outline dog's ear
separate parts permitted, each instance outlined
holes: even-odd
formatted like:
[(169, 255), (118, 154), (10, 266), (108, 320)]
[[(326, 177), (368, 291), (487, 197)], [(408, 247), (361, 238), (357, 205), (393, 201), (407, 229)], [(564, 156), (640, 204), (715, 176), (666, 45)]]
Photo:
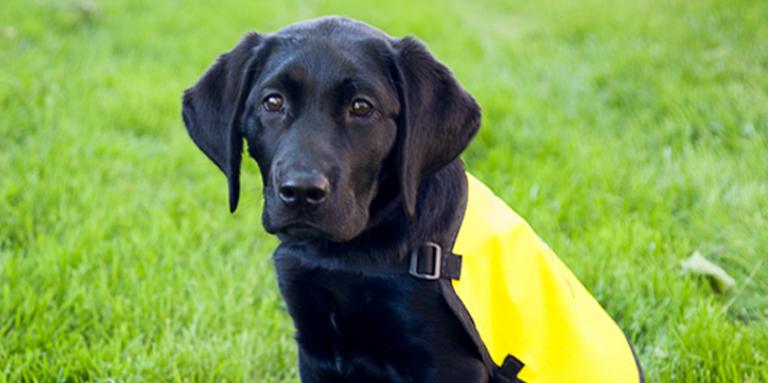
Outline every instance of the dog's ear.
[(399, 121), (397, 163), (400, 184), (405, 212), (412, 219), (415, 215), (419, 188), (422, 181), (455, 159), (467, 146), (479, 128), (481, 116), (480, 108), (471, 95), (462, 88), (448, 68), (433, 57), (422, 43), (413, 38), (407, 37), (394, 42), (395, 58), (397, 70), (397, 82), (401, 103), (401, 116)]
[(250, 90), (258, 49), (262, 43), (262, 37), (255, 33), (246, 34), (235, 48), (219, 57), (216, 63), (205, 72), (198, 82), (184, 92), (183, 99), (182, 116), (189, 134), (193, 140), (209, 159), (215, 163), (228, 178), (230, 212), (234, 212), (238, 204), (240, 187), (239, 177), (243, 146), (243, 134), (240, 125), (245, 102)]

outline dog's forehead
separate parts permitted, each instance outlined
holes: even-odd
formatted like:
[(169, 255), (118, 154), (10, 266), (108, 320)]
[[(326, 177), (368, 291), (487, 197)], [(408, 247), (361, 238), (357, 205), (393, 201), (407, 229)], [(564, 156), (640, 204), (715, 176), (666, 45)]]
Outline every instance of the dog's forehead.
[(363, 23), (340, 17), (328, 17), (293, 24), (271, 35), (275, 47), (264, 66), (262, 80), (285, 74), (293, 78), (312, 79), (327, 84), (332, 84), (343, 80), (362, 78), (382, 86), (388, 84), (387, 51), (391, 46), (392, 39), (382, 32)]
[(393, 38), (382, 31), (362, 22), (338, 16), (330, 16), (298, 22), (290, 25), (277, 32), (276, 35), (297, 39), (316, 39), (320, 38), (342, 43), (366, 39), (376, 39), (387, 42), (390, 42)]
[(333, 64), (340, 69), (344, 67), (351, 70), (354, 66), (370, 68), (380, 63), (382, 53), (392, 48), (393, 39), (381, 31), (361, 22), (341, 17), (334, 16), (314, 19), (293, 24), (271, 35), (277, 42), (280, 60), (285, 61), (292, 59), (309, 64), (314, 62), (323, 61), (327, 64)]

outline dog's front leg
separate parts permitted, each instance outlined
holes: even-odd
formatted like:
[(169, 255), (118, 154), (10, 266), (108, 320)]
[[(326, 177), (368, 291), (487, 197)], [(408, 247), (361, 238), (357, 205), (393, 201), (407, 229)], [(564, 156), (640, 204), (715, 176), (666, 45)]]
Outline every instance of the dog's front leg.
[[(304, 349), (300, 347), (299, 352), (299, 370), (302, 383), (428, 383), (437, 382), (432, 379), (418, 379), (411, 376), (402, 376), (394, 366), (364, 357), (357, 356), (353, 360), (345, 359), (340, 356), (333, 358), (316, 358), (312, 356)], [(475, 383), (475, 381), (460, 380), (461, 383)]]
[(298, 358), (299, 372), (302, 383), (340, 383), (344, 381), (337, 371), (326, 363), (322, 363), (308, 355), (304, 349), (300, 347), (299, 349)]

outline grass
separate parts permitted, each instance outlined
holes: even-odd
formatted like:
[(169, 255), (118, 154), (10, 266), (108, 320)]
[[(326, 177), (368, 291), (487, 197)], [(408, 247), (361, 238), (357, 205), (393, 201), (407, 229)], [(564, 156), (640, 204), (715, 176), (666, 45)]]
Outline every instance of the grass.
[[(259, 221), (260, 200), (258, 172), (252, 161), (244, 165), (244, 202), (235, 216), (227, 214), (225, 179), (189, 140), (180, 120), (180, 95), (220, 53), (231, 48), (246, 30), (270, 31), (297, 20), (327, 14), (341, 14), (365, 20), (397, 36), (413, 34), (426, 41), (435, 54), (448, 64), (485, 109), (483, 129), (464, 156), (469, 169), (532, 223), (633, 339), (650, 382), (768, 382), (768, 51), (768, 3), (763, 1), (566, 1), (520, 2), (488, 0), (474, 2), (389, 0), (386, 4), (346, 1), (220, 2), (216, 5), (189, 2), (5, 0), (0, 11), (0, 381), (297, 381), (291, 324), (278, 293), (270, 259), (275, 240), (264, 234)], [(721, 266), (739, 283), (735, 291), (716, 295), (704, 279), (682, 273), (679, 262), (697, 250)]]

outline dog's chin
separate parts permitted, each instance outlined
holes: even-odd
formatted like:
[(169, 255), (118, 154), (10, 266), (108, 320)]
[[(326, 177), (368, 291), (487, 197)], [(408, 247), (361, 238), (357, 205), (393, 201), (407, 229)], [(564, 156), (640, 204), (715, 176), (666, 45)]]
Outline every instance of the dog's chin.
[(311, 239), (318, 240), (332, 240), (332, 236), (325, 231), (308, 224), (302, 223), (296, 223), (276, 228), (276, 233), (279, 237), (284, 239), (305, 240)]
[(274, 222), (265, 216), (264, 223), (265, 230), (269, 233), (278, 236), (282, 241), (291, 240), (321, 240), (333, 242), (348, 242), (361, 233), (348, 230), (339, 230), (338, 226), (334, 230), (330, 230), (311, 222), (303, 221), (281, 222)]

